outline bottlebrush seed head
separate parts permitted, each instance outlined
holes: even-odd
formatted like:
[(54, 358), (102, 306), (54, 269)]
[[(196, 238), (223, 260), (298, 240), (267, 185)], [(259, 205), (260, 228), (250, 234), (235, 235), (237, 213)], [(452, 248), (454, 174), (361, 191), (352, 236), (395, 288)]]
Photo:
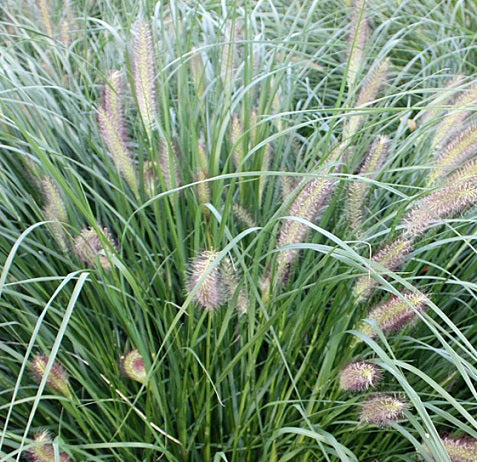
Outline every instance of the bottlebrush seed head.
[[(50, 370), (47, 380), (47, 385), (51, 388), (65, 396), (70, 398), (71, 394), (69, 387), (68, 375), (62, 365), (56, 362), (54, 362)], [(38, 354), (33, 357), (30, 363), (30, 367), (35, 378), (39, 382), (42, 380), (45, 373), (49, 358), (47, 355)]]
[(405, 218), (404, 222), (407, 229), (407, 234), (416, 236), (424, 232), (433, 224), (442, 220), (446, 217), (454, 215), (462, 211), (466, 208), (474, 204), (477, 200), (477, 182), (471, 179), (467, 181), (459, 181), (455, 183), (437, 190), (433, 192), (418, 202), (410, 211)]
[(452, 462), (477, 462), (477, 439), (468, 437), (461, 438), (451, 437), (445, 436), (447, 437), (441, 437), (441, 440)]
[(190, 274), (189, 287), (189, 293), (195, 290), (194, 300), (203, 308), (209, 310), (216, 310), (220, 305), (224, 303), (223, 285), (221, 272), (218, 266), (212, 269), (208, 275), (200, 282), (201, 279), (214, 262), (219, 252), (211, 251), (203, 251), (199, 256), (192, 261)]
[[(388, 301), (377, 306), (368, 314), (368, 318), (375, 321), (384, 333), (397, 332), (410, 323), (418, 319), (417, 312), (422, 313), (426, 310), (426, 306), (428, 299), (424, 294), (405, 293), (403, 297), (394, 296)], [(377, 333), (371, 325), (363, 321), (357, 330), (372, 338), (376, 337)]]
[[(67, 222), (68, 218), (66, 209), (63, 200), (57, 187), (51, 178), (44, 178), (41, 184), (42, 191), (44, 196), (45, 204), (43, 210), (44, 216), (46, 220), (60, 222)], [(67, 251), (67, 241), (65, 233), (62, 227), (61, 223), (50, 223), (50, 228), (52, 235), (63, 251)]]
[(143, 384), (145, 383), (147, 375), (147, 371), (145, 365), (143, 357), (139, 354), (138, 350), (134, 349), (129, 352), (125, 355), (120, 358), (120, 362), (121, 368), (124, 374), (129, 378)]
[(404, 412), (408, 409), (409, 405), (403, 398), (390, 394), (381, 393), (370, 397), (367, 402), (362, 406), (360, 422), (375, 424), (381, 426), (388, 426), (391, 422), (395, 422), (401, 420), (405, 417)]
[(369, 27), (368, 22), (364, 8), (364, 2), (360, 1), (355, 1), (353, 4), (353, 14), (350, 29), (350, 34), (348, 40), (348, 49), (347, 53), (348, 59), (347, 83), (349, 88), (354, 87), (358, 75), (364, 60), (366, 47), (369, 34)]
[[(104, 253), (105, 249), (98, 234), (94, 228), (90, 227), (82, 230), (80, 234), (75, 238), (74, 244), (74, 248), (77, 256), (91, 267), (95, 266), (98, 258), (99, 263), (103, 269), (107, 270), (111, 269), (110, 261)], [(103, 228), (102, 232), (105, 238), (114, 249), (118, 248), (107, 228)]]
[[(29, 462), (56, 462), (54, 450), (51, 438), (48, 431), (44, 430), (34, 435), (34, 439), (33, 440), (35, 444), (31, 449), (27, 451), (26, 456)], [(60, 462), (70, 462), (70, 458), (66, 453), (62, 452), (60, 455)]]
[[(413, 247), (413, 241), (410, 239), (398, 239), (381, 250), (371, 259), (373, 262), (377, 263), (390, 271), (395, 271), (399, 269), (407, 258)], [(369, 297), (374, 287), (378, 284), (377, 281), (368, 276), (364, 276), (359, 278), (355, 286), (354, 291), (355, 295), (358, 300), (362, 300)]]
[(340, 375), (340, 386), (344, 391), (355, 392), (360, 392), (376, 386), (382, 379), (382, 374), (378, 366), (370, 362), (358, 360), (350, 363), (343, 368)]

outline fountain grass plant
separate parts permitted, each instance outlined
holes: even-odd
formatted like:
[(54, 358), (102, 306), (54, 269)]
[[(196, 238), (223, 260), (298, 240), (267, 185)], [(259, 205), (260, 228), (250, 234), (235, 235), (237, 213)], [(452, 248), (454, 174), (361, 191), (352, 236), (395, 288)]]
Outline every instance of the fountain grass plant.
[(402, 0), (207, 1), (3, 0), (0, 13), (0, 461), (217, 461), (440, 461), (476, 461), (477, 403), (476, 168), (476, 2)]

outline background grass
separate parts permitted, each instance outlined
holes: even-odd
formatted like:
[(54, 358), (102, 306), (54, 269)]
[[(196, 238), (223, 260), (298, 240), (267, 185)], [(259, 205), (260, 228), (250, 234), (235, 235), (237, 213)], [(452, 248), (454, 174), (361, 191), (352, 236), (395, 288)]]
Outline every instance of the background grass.
[[(452, 76), (464, 74), (461, 88), (468, 88), (476, 71), (477, 7), (475, 1), (405, 1), (365, 2), (372, 29), (356, 86), (346, 85), (348, 40), (353, 9), (344, 1), (153, 2), (148, 0), (116, 2), (83, 0), (34, 2), (5, 0), (0, 8), (0, 380), (0, 461), (20, 460), (38, 430), (48, 428), (57, 446), (74, 460), (306, 461), (346, 461), (449, 460), (438, 434), (477, 436), (476, 408), (477, 350), (475, 215), (468, 212), (421, 236), (403, 270), (383, 279), (370, 302), (357, 302), (352, 292), (355, 280), (369, 271), (369, 256), (398, 236), (403, 214), (427, 191), (426, 176), (436, 157), (430, 141), (443, 112), (421, 125), (426, 110)], [(264, 298), (260, 286), (277, 258), (277, 237), (288, 216), (296, 181), (314, 174), (341, 180), (319, 222), (305, 222), (310, 229), (306, 242), (287, 247), (301, 250), (286, 283)], [(359, 423), (359, 410), (366, 397), (340, 391), (338, 375), (344, 364), (356, 357), (370, 359), (387, 372), (380, 389), (402, 394), (411, 404), (404, 421), (385, 428)], [(203, 311), (188, 291), (190, 261), (206, 248), (219, 251), (214, 267), (228, 254), (249, 300), (245, 316), (236, 311), (238, 292), (217, 312)], [(116, 168), (96, 122), (103, 85), (110, 71), (121, 70), (128, 85), (121, 96), (139, 187), (135, 193)], [(395, 335), (355, 342), (357, 322), (390, 293), (399, 294), (404, 286), (430, 295), (433, 304), (418, 324)], [(373, 184), (361, 237), (357, 238), (347, 222), (347, 187), (377, 134), (391, 137), (391, 156)], [(153, 36), (157, 120), (152, 131), (140, 120), (133, 76), (134, 37), (131, 31), (137, 19), (149, 23)], [(347, 142), (354, 147), (349, 163), (329, 173), (330, 153), (341, 140), (343, 125), (353, 112), (357, 93), (370, 69), (388, 56), (391, 64), (386, 83), (373, 104), (361, 110), (366, 122)], [(72, 239), (88, 226), (109, 228), (119, 247), (107, 251), (113, 269), (90, 268), (73, 253)], [(61, 363), (70, 376), (72, 396), (66, 398), (33, 378), (27, 363), (40, 352)], [(66, 233), (68, 249), (63, 251), (44, 212), (47, 199), (40, 186), (45, 177), (56, 183), (67, 211)], [(176, 162), (178, 175), (169, 185), (160, 171), (151, 196), (145, 187), (144, 164), (160, 160), (161, 139), (168, 145), (169, 168)], [(119, 358), (132, 348), (138, 349), (149, 371), (144, 386), (121, 374)], [(231, 131), (234, 114), (244, 126), (238, 139)], [(250, 214), (248, 223), (233, 213), (234, 204)], [(198, 81), (193, 68), (197, 56), (202, 63)], [(242, 150), (242, 163), (235, 165), (232, 157)]]

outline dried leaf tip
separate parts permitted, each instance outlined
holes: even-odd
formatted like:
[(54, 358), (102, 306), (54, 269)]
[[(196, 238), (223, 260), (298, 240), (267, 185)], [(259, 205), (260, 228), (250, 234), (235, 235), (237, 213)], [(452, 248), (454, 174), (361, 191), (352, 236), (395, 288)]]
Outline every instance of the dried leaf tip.
[[(34, 435), (32, 447), (26, 453), (27, 460), (31, 462), (54, 462), (58, 460), (55, 457), (55, 453), (52, 440), (50, 435), (48, 431), (44, 430)], [(70, 462), (70, 457), (65, 453), (61, 451), (59, 461), (62, 462)]]
[(191, 264), (189, 284), (189, 293), (194, 292), (194, 300), (202, 307), (207, 310), (216, 310), (220, 305), (224, 303), (224, 299), (222, 275), (219, 266), (213, 266), (219, 252), (211, 250), (201, 251), (201, 254), (193, 260)]
[(136, 96), (139, 112), (147, 132), (150, 137), (155, 120), (155, 110), (156, 106), (155, 99), (154, 76), (154, 51), (151, 32), (149, 24), (139, 19), (133, 26), (134, 43), (133, 56), (133, 77)]
[(390, 394), (381, 393), (370, 397), (367, 402), (363, 405), (360, 419), (362, 423), (366, 423), (375, 424), (381, 426), (387, 426), (394, 422), (401, 420), (405, 417), (404, 413), (409, 407), (408, 403), (403, 398)]

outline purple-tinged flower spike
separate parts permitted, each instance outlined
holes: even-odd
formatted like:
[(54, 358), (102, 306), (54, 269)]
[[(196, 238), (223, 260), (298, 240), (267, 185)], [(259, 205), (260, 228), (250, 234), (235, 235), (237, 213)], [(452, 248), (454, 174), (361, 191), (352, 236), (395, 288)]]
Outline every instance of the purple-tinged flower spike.
[(357, 360), (359, 361), (354, 361), (346, 365), (342, 370), (340, 376), (340, 386), (344, 391), (357, 392), (365, 391), (372, 387), (374, 387), (381, 382), (383, 376), (381, 371), (377, 365), (363, 360)]
[(477, 83), (474, 83), (471, 87), (462, 94), (455, 102), (450, 110), (446, 114), (442, 121), (437, 125), (432, 145), (438, 149), (445, 145), (448, 140), (461, 128), (464, 121), (472, 112), (472, 106), (477, 103)]
[[(364, 109), (370, 105), (375, 99), (380, 89), (386, 80), (389, 67), (389, 59), (385, 59), (379, 62), (372, 68), (364, 82), (362, 87), (358, 95), (355, 105), (355, 109)], [(365, 114), (359, 114), (355, 115), (352, 115), (344, 126), (342, 138), (345, 142), (354, 135), (358, 131), (366, 117)]]
[(477, 123), (472, 123), (466, 128), (457, 133), (455, 137), (446, 145), (434, 163), (433, 168), (429, 173), (428, 186), (433, 184), (472, 156), (477, 152)]
[(178, 167), (179, 157), (179, 149), (177, 144), (174, 140), (170, 146), (164, 138), (161, 138), (159, 142), (158, 151), (159, 165), (161, 172), (162, 178), (164, 182), (164, 186), (169, 190), (180, 185), (180, 180)]
[(200, 281), (206, 272), (210, 269), (217, 257), (218, 252), (205, 250), (199, 256), (192, 261), (190, 274), (189, 287), (189, 293), (196, 290), (194, 300), (203, 308), (210, 311), (218, 309), (224, 302), (224, 294), (222, 276), (219, 266), (215, 266), (204, 279)]
[[(291, 216), (301, 218), (311, 222), (317, 220), (319, 216), (325, 209), (329, 201), (333, 187), (335, 183), (331, 180), (327, 178), (318, 178), (307, 182), (304, 186), (291, 205), (288, 214)], [(278, 246), (281, 247), (289, 244), (300, 243), (304, 241), (309, 231), (309, 227), (303, 223), (293, 220), (288, 220), (283, 225), (278, 240)], [(289, 267), (298, 255), (298, 250), (282, 250), (278, 256), (275, 276), (278, 283), (283, 282), (287, 275)]]
[(477, 182), (477, 159), (465, 163), (457, 172), (448, 177), (448, 184), (471, 182)]
[[(107, 270), (111, 270), (111, 264), (105, 252), (108, 249), (105, 249), (101, 240), (98, 234), (94, 228), (90, 227), (82, 230), (80, 234), (75, 238), (74, 244), (74, 248), (77, 256), (91, 267), (95, 266), (98, 261), (103, 269)], [(102, 233), (104, 237), (114, 249), (118, 248), (107, 228), (103, 228)]]
[(134, 40), (133, 57), (133, 77), (135, 90), (139, 111), (141, 117), (147, 132), (150, 138), (156, 115), (156, 110), (154, 80), (154, 51), (150, 27), (148, 23), (144, 21), (137, 21), (133, 27)]
[[(71, 397), (71, 393), (68, 379), (68, 375), (62, 365), (57, 362), (54, 362), (51, 368), (46, 382), (49, 387), (67, 397)], [(46, 368), (49, 358), (47, 355), (38, 354), (33, 357), (30, 363), (30, 367), (36, 380), (40, 382), (45, 374)]]
[[(366, 198), (370, 188), (370, 183), (365, 182), (355, 178), (351, 183), (349, 188), (348, 205), (349, 220), (351, 227), (354, 231), (358, 230), (362, 224)], [(389, 148), (389, 138), (385, 136), (379, 136), (372, 146), (369, 153), (366, 157), (362, 166), (359, 171), (359, 175), (365, 176), (366, 178), (375, 179), (379, 173), (386, 159)]]
[(50, 230), (55, 240), (58, 244), (64, 253), (67, 249), (67, 240), (66, 235), (61, 224), (67, 222), (68, 220), (66, 209), (63, 200), (57, 187), (51, 178), (44, 178), (41, 184), (41, 186), (45, 202), (43, 213), (46, 220), (58, 222), (49, 224)]
[[(31, 449), (26, 452), (26, 457), (29, 462), (54, 462), (58, 459), (55, 458), (55, 453), (52, 440), (50, 434), (45, 430), (34, 435), (34, 444)], [(59, 461), (62, 462), (70, 462), (70, 457), (65, 453), (61, 451)]]
[(139, 354), (138, 350), (134, 349), (129, 352), (125, 355), (120, 358), (120, 362), (121, 368), (125, 376), (142, 384), (146, 382), (147, 372), (143, 357)]
[[(395, 271), (399, 270), (408, 257), (413, 247), (413, 243), (412, 239), (407, 239), (399, 238), (381, 250), (374, 256), (372, 257), (371, 261), (380, 265), (387, 269), (389, 271)], [(354, 294), (358, 301), (366, 299), (371, 295), (372, 291), (378, 284), (376, 280), (367, 275), (359, 278), (354, 289)]]
[(352, 2), (353, 10), (353, 15), (350, 27), (350, 34), (348, 40), (348, 49), (347, 53), (348, 59), (348, 67), (347, 78), (348, 88), (352, 88), (355, 86), (358, 75), (365, 60), (365, 50), (367, 45), (369, 33), (369, 26), (365, 10), (364, 9), (364, 0), (355, 0)]
[(370, 397), (366, 403), (362, 407), (360, 420), (362, 423), (375, 424), (381, 426), (387, 426), (391, 423), (403, 420), (405, 416), (404, 413), (409, 407), (408, 403), (403, 398), (390, 394), (381, 393)]
[(243, 207), (239, 204), (234, 203), (233, 206), (233, 212), (235, 217), (245, 225), (249, 228), (254, 228), (252, 227), (258, 226), (257, 225), (254, 219), (248, 211)]
[(120, 98), (122, 90), (122, 81), (121, 74), (117, 71), (110, 73), (108, 79), (109, 84), (105, 84), (103, 88), (103, 104), (97, 109), (97, 116), (101, 135), (104, 141), (116, 167), (123, 176), (133, 191), (137, 192), (137, 182), (135, 169), (127, 143), (126, 129), (123, 120)]
[(444, 218), (455, 215), (461, 212), (473, 204), (477, 201), (477, 182), (471, 180), (459, 181), (437, 190), (433, 192), (418, 202), (409, 212), (404, 219), (407, 235), (416, 236), (426, 231), (433, 224), (442, 222)]
[[(423, 313), (426, 309), (426, 305), (429, 300), (424, 294), (417, 294), (409, 292), (402, 297), (396, 296), (391, 297), (388, 301), (381, 304), (371, 310), (367, 317), (375, 322), (385, 334), (399, 331), (405, 326), (418, 319), (417, 313)], [(371, 325), (363, 320), (358, 327), (358, 330), (369, 337), (373, 338), (377, 337), (377, 333)]]
[(451, 437), (445, 436), (447, 437), (441, 437), (441, 440), (452, 462), (477, 462), (477, 439), (468, 437), (461, 438)]

